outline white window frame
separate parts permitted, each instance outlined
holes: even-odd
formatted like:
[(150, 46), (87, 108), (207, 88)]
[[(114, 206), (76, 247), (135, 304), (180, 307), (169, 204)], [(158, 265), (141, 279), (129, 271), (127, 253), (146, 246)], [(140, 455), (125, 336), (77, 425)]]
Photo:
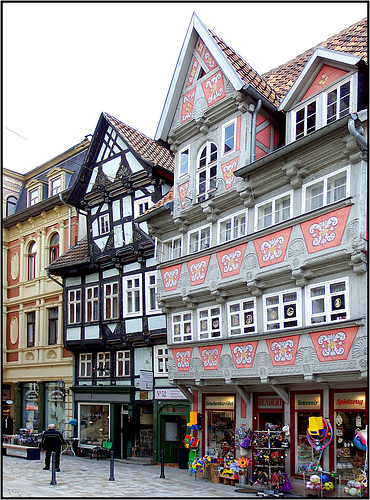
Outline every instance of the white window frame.
[(92, 374), (92, 354), (90, 353), (80, 353), (79, 358), (79, 378), (91, 378)]
[[(188, 255), (193, 254), (201, 251), (211, 247), (212, 235), (212, 226), (209, 224), (188, 232)], [(192, 238), (194, 235), (196, 238), (196, 249), (192, 249)], [(208, 231), (208, 237), (204, 237), (203, 233), (205, 232)]]
[[(270, 332), (276, 330), (289, 330), (301, 327), (302, 323), (301, 291), (298, 287), (295, 289), (285, 290), (281, 292), (267, 294), (263, 295), (263, 306), (264, 328), (264, 332)], [(295, 304), (295, 315), (290, 318), (284, 318), (284, 310), (285, 306), (288, 308), (293, 306), (291, 305)], [(268, 310), (277, 309), (277, 317), (275, 318), (268, 319)], [(284, 301), (284, 297), (293, 293), (296, 293), (296, 299), (292, 300)], [(278, 297), (278, 303), (276, 304), (267, 305), (268, 299)], [(297, 324), (293, 326), (285, 326), (285, 323), (291, 322), (296, 320)]]
[[(218, 148), (216, 143), (212, 141), (207, 141), (200, 149), (197, 158), (197, 177), (196, 175), (197, 183), (197, 202), (202, 202), (209, 198), (216, 190), (217, 177), (218, 157)], [(200, 166), (201, 155), (206, 147), (205, 165)], [(200, 187), (205, 183), (205, 188), (204, 192), (200, 192)], [(216, 151), (211, 153), (211, 148), (213, 144), (216, 148)], [(204, 183), (201, 179), (201, 175), (205, 172), (205, 179)], [(215, 169), (215, 173), (211, 177), (211, 171)], [(216, 159), (211, 159), (216, 153)]]
[[(147, 315), (153, 314), (157, 314), (162, 311), (158, 304), (157, 299), (157, 271), (153, 271), (145, 273), (145, 290), (146, 312)], [(152, 307), (152, 299), (154, 299), (155, 307)], [(154, 283), (152, 282), (154, 277)], [(152, 297), (154, 292), (154, 298)]]
[(53, 196), (61, 192), (62, 190), (62, 179), (61, 175), (50, 180), (50, 196)]
[[(237, 133), (237, 119), (235, 118), (225, 123), (222, 127), (222, 147), (221, 156), (223, 157), (236, 151)], [(230, 150), (226, 151), (225, 152), (226, 142), (226, 129), (231, 126), (232, 125), (234, 126), (233, 141), (233, 146)]]
[[(302, 186), (302, 213), (306, 213), (331, 204), (349, 197), (350, 195), (350, 165), (345, 167), (331, 173), (308, 182)], [(333, 179), (339, 176), (346, 171), (346, 177), (345, 196), (333, 201), (329, 199), (329, 194), (334, 190), (328, 191), (328, 182)], [(315, 185), (319, 186), (319, 184), (322, 184), (322, 203), (312, 208), (312, 203), (313, 197), (307, 198), (307, 191), (310, 187)], [(311, 200), (310, 207), (307, 208), (308, 199)]]
[(227, 303), (228, 319), (228, 337), (236, 337), (254, 334), (257, 332), (257, 321), (256, 298), (249, 298), (241, 300), (229, 302)]
[[(38, 187), (29, 190), (28, 195), (29, 205), (27, 206), (32, 206), (38, 203), (39, 201), (40, 194), (40, 190)], [(35, 195), (36, 193), (36, 197)]]
[(110, 226), (109, 215), (107, 212), (106, 214), (100, 215), (99, 218), (99, 235), (104, 235), (109, 233), (110, 231)]
[(131, 374), (131, 358), (130, 351), (128, 350), (122, 350), (120, 351), (116, 351), (116, 376), (119, 377), (129, 377)]
[(109, 352), (97, 352), (97, 356), (96, 375), (99, 378), (106, 378), (110, 377), (111, 373), (111, 352), (107, 351)]
[[(119, 318), (119, 285), (117, 281), (106, 283), (104, 285), (104, 320), (114, 320)], [(107, 305), (108, 301), (110, 303), (110, 307), (111, 315), (107, 317)], [(106, 292), (108, 287), (112, 287), (110, 293)], [(113, 289), (116, 288), (116, 291)]]
[(165, 261), (166, 260), (171, 260), (171, 261), (181, 257), (182, 255), (182, 248), (183, 240), (182, 236), (179, 236), (162, 242), (163, 253)]
[[(330, 87), (325, 89), (323, 93), (324, 98), (323, 107), (323, 123), (326, 125), (338, 120), (344, 116), (348, 116), (348, 115), (357, 108), (354, 107), (355, 93), (356, 95), (355, 88), (356, 82), (353, 73), (352, 75), (344, 77), (336, 82)], [(340, 89), (348, 82), (350, 86), (349, 97), (349, 104), (348, 111), (341, 116), (340, 105), (341, 101), (340, 96)], [(327, 112), (328, 106), (328, 97), (330, 93), (334, 92), (335, 91), (337, 95), (336, 104), (336, 111), (335, 118), (328, 122)]]
[(222, 320), (222, 314), (220, 305), (214, 305), (206, 308), (202, 308), (197, 310), (198, 333), (198, 340), (212, 340), (216, 338), (221, 338)]
[[(257, 231), (273, 226), (283, 221), (291, 219), (293, 214), (293, 190), (292, 190), (270, 198), (265, 201), (255, 205), (255, 219), (254, 230)], [(289, 217), (280, 219), (278, 222), (276, 217), (277, 213), (276, 206), (278, 202), (280, 202), (289, 196)], [(272, 209), (271, 216), (271, 224), (264, 225), (259, 228), (259, 221), (263, 217), (259, 218), (259, 211), (264, 207), (266, 207), (271, 204)], [(282, 213), (282, 211), (278, 213)]]
[[(304, 103), (294, 110), (293, 117), (293, 136), (294, 140), (298, 140), (303, 137), (317, 130), (321, 126), (319, 125), (320, 121), (319, 117), (320, 111), (320, 102), (316, 97)], [(302, 121), (303, 125), (303, 130), (299, 137), (297, 137), (297, 114), (304, 109), (304, 117)], [(314, 126), (307, 127), (309, 120), (313, 115), (315, 117), (315, 121)], [(313, 113), (309, 111), (309, 107), (314, 103), (315, 105), (315, 112)]]
[[(217, 232), (218, 244), (237, 239), (247, 234), (247, 229), (248, 211), (247, 209), (223, 218), (217, 221)], [(241, 231), (241, 226), (239, 223), (240, 219), (244, 216), (245, 217), (244, 230), (243, 234)], [(223, 225), (230, 221), (230, 227), (223, 232)], [(226, 238), (228, 232), (230, 233), (230, 237)], [(225, 239), (222, 238), (222, 236), (225, 232)]]
[[(81, 322), (81, 302), (82, 296), (81, 289), (72, 289), (68, 291), (68, 324), (77, 324)], [(71, 313), (73, 310), (73, 319)], [(79, 299), (78, 297), (79, 294)]]
[[(349, 280), (346, 276), (346, 278), (332, 280), (310, 285), (306, 287), (306, 322), (307, 326), (322, 323), (329, 323), (349, 320), (350, 316), (349, 291)], [(344, 295), (345, 308), (337, 308), (337, 313), (332, 307), (332, 301), (339, 295)], [(344, 283), (345, 287), (345, 291), (335, 292), (331, 292), (331, 286), (340, 284)], [(323, 306), (323, 311), (313, 312), (314, 307), (313, 302), (322, 300)], [(320, 295), (311, 296), (311, 290), (324, 288), (324, 293)], [(333, 319), (334, 315), (340, 315), (340, 317)], [(323, 319), (319, 320), (321, 316)]]
[[(190, 147), (189, 145), (179, 151), (178, 162), (178, 172), (179, 172), (178, 176), (179, 178), (184, 176), (188, 174), (190, 170)], [(185, 162), (182, 161), (184, 153), (186, 153), (187, 151), (187, 161)], [(182, 168), (186, 165), (186, 169)]]
[(192, 312), (187, 311), (183, 312), (175, 313), (171, 315), (172, 335), (172, 339), (173, 343), (193, 342), (193, 317)]
[[(139, 316), (143, 314), (142, 291), (142, 274), (136, 274), (135, 275), (125, 276), (123, 278), (123, 307), (124, 315), (130, 317), (135, 316)], [(130, 282), (134, 282), (137, 280), (138, 283), (131, 287), (128, 286)], [(138, 307), (134, 307), (136, 296), (138, 299)], [(130, 300), (133, 308), (131, 311), (129, 306)]]
[(135, 199), (134, 202), (134, 218), (138, 217), (144, 213), (148, 210), (153, 206), (153, 204), (151, 196), (147, 196), (139, 199)]
[[(94, 285), (92, 286), (87, 286), (85, 289), (85, 321), (88, 323), (100, 320), (99, 319), (99, 285)], [(91, 319), (88, 319), (88, 312), (90, 306), (91, 308)], [(88, 296), (91, 291), (91, 297)]]
[(168, 365), (169, 353), (167, 345), (154, 345), (154, 377), (168, 377)]

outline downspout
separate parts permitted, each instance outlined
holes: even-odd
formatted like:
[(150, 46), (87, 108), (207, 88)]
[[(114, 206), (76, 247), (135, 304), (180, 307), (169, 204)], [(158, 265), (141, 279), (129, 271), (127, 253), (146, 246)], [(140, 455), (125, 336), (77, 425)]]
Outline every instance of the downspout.
[(45, 268), (47, 276), (47, 277), (62, 287), (63, 287), (63, 284), (58, 281), (52, 276), (51, 276), (49, 268)]
[[(358, 117), (357, 113), (354, 113), (349, 116), (351, 116), (348, 121), (348, 129), (351, 135), (355, 138), (358, 145), (361, 151), (363, 152), (368, 150), (367, 141), (364, 135), (357, 130), (355, 126), (355, 120), (359, 118)], [(363, 130), (361, 127), (361, 131), (363, 132)]]
[(61, 202), (68, 208), (68, 246), (68, 250), (71, 246), (71, 206), (67, 205), (64, 201), (62, 197), (62, 193), (59, 193), (59, 197)]
[(255, 108), (252, 115), (252, 121), (251, 142), (251, 162), (252, 164), (255, 160), (255, 155), (256, 139), (257, 115), (262, 105), (262, 101), (263, 100), (259, 99)]

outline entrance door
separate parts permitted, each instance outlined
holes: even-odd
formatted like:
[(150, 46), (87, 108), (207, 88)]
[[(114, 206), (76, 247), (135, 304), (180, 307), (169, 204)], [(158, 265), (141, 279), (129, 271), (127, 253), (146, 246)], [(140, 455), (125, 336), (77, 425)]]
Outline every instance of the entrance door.
[(164, 462), (169, 463), (178, 463), (178, 450), (184, 438), (184, 430), (186, 427), (186, 415), (167, 415), (161, 414), (161, 447), (164, 451)]

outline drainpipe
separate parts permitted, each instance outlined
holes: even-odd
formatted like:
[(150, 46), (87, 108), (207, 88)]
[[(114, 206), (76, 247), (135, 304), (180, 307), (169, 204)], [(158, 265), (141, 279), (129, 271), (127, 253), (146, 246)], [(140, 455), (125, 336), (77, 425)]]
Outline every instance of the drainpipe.
[(351, 135), (355, 138), (358, 145), (361, 151), (363, 151), (363, 152), (368, 150), (367, 142), (365, 136), (357, 130), (355, 126), (355, 122), (358, 118), (358, 113), (354, 113), (349, 116), (351, 116), (348, 121), (348, 129)]
[(68, 214), (69, 212), (68, 219), (68, 250), (71, 246), (71, 206), (67, 205), (64, 201), (62, 197), (62, 193), (59, 193), (59, 197), (61, 202), (67, 207), (68, 207)]
[(252, 133), (251, 142), (251, 162), (252, 164), (255, 160), (255, 156), (256, 136), (256, 130), (257, 124), (256, 126), (257, 119), (257, 115), (262, 105), (262, 101), (263, 100), (259, 99), (255, 108), (252, 115), (252, 128), (251, 135)]
[(58, 281), (52, 276), (51, 276), (49, 268), (45, 268), (46, 273), (48, 278), (50, 279), (62, 287), (63, 287), (63, 284)]

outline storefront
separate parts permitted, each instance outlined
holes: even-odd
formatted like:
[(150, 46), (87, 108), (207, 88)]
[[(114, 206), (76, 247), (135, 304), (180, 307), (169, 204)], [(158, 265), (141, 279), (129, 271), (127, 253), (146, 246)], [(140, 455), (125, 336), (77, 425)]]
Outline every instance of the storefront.
[(103, 439), (110, 439), (109, 421), (110, 417), (110, 405), (106, 404), (94, 404), (80, 403), (78, 409), (78, 425), (79, 445), (100, 445)]
[(283, 400), (274, 393), (269, 394), (263, 393), (264, 394), (255, 393), (253, 406), (254, 410), (253, 419), (253, 430), (265, 431), (267, 423), (281, 428), (283, 424)]
[(309, 417), (318, 416), (324, 416), (322, 413), (322, 391), (303, 391), (298, 393), (291, 393), (291, 433), (293, 445), (291, 457), (292, 463), (292, 470), (293, 474), (303, 474), (307, 469), (310, 462), (317, 462), (320, 454), (309, 445), (307, 438), (307, 429), (309, 425)]
[(22, 409), (21, 428), (34, 431), (42, 430), (44, 429), (39, 429), (40, 424), (39, 419), (40, 393), (39, 388), (39, 384), (34, 382), (30, 383), (24, 383), (22, 386)]
[(203, 400), (204, 432), (205, 454), (217, 458), (222, 458), (230, 454), (235, 457), (235, 395), (204, 395)]
[(366, 398), (365, 391), (348, 391), (332, 390), (330, 393), (330, 412), (333, 417), (334, 443), (330, 450), (331, 463), (334, 463), (334, 468), (337, 473), (341, 475), (342, 481), (351, 480), (358, 476), (365, 462), (365, 451), (358, 448), (354, 443), (353, 439), (359, 430), (364, 430), (367, 424)]

